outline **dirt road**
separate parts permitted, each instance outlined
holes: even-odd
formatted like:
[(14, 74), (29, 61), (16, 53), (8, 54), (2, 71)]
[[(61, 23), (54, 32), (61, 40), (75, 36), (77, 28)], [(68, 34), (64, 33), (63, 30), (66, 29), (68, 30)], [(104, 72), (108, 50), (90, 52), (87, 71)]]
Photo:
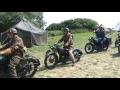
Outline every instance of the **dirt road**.
[(109, 49), (108, 50), (108, 51), (96, 53), (90, 54), (86, 54), (83, 49), (84, 54), (81, 59), (82, 60), (77, 63), (76, 63), (74, 67), (71, 66), (71, 64), (69, 64), (65, 66), (60, 65), (56, 66), (57, 67), (51, 70), (45, 68), (44, 65), (40, 68), (34, 77), (35, 78), (120, 78), (120, 55), (118, 53), (117, 48), (115, 48), (112, 44)]

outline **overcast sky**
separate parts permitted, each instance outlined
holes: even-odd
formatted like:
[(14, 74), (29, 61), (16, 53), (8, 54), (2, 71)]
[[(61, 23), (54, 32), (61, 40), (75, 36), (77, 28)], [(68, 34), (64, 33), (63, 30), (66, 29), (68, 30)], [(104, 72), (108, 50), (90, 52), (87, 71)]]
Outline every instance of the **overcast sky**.
[(112, 28), (115, 27), (118, 22), (120, 22), (120, 12), (43, 12), (44, 19), (47, 23), (46, 26), (47, 26), (53, 23), (60, 23), (62, 21), (70, 19), (81, 18), (87, 18), (92, 19), (96, 21), (100, 24), (102, 24), (106, 27), (108, 28)]

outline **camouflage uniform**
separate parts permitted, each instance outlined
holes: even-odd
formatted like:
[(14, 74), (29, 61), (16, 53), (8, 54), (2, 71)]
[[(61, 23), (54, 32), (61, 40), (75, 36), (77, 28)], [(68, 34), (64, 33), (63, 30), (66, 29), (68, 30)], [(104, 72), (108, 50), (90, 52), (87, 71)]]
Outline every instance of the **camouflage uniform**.
[(68, 49), (69, 49), (70, 60), (71, 60), (74, 65), (74, 55), (72, 54), (73, 42), (72, 38), (72, 34), (68, 32), (68, 33), (63, 36), (58, 42), (59, 43), (63, 41), (64, 41), (64, 47)]
[(4, 47), (5, 48), (11, 48), (13, 53), (12, 53), (10, 62), (8, 66), (9, 68), (9, 74), (10, 78), (17, 78), (16, 67), (19, 63), (21, 58), (23, 57), (24, 51), (23, 50), (24, 46), (23, 41), (18, 35), (14, 35), (14, 37), (10, 40), (9, 41)]

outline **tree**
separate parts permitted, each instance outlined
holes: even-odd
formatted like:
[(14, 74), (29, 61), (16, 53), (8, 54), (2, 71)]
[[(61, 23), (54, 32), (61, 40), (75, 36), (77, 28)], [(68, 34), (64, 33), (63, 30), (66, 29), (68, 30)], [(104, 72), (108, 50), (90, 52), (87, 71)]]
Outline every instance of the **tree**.
[(27, 19), (31, 22), (35, 24), (37, 26), (41, 28), (44, 26), (45, 22), (43, 20), (43, 13), (41, 12), (0, 12), (0, 32), (2, 32), (8, 29), (12, 26), (18, 23), (23, 17)]

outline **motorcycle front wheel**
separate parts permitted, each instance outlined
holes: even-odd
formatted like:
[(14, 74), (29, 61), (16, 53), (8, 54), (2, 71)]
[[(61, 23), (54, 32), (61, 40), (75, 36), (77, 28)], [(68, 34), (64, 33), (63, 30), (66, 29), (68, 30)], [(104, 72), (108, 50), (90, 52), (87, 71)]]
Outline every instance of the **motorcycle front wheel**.
[(93, 53), (94, 49), (93, 45), (91, 43), (87, 43), (85, 46), (85, 52), (89, 54), (92, 53)]
[(117, 39), (115, 42), (115, 47), (118, 47), (118, 43), (119, 43)]
[(56, 65), (58, 62), (58, 56), (54, 53), (52, 53), (46, 56), (44, 61), (45, 67), (49, 69), (53, 69)]
[[(30, 78), (34, 76), (37, 71), (38, 65), (36, 65), (40, 62), (36, 62), (35, 64), (35, 60), (31, 60), (29, 61), (27, 60), (23, 62), (24, 64), (22, 64), (18, 65), (17, 69), (17, 73), (19, 78)], [(25, 62), (26, 63), (24, 63), (24, 62)]]
[(118, 52), (120, 55), (120, 44), (118, 44)]

